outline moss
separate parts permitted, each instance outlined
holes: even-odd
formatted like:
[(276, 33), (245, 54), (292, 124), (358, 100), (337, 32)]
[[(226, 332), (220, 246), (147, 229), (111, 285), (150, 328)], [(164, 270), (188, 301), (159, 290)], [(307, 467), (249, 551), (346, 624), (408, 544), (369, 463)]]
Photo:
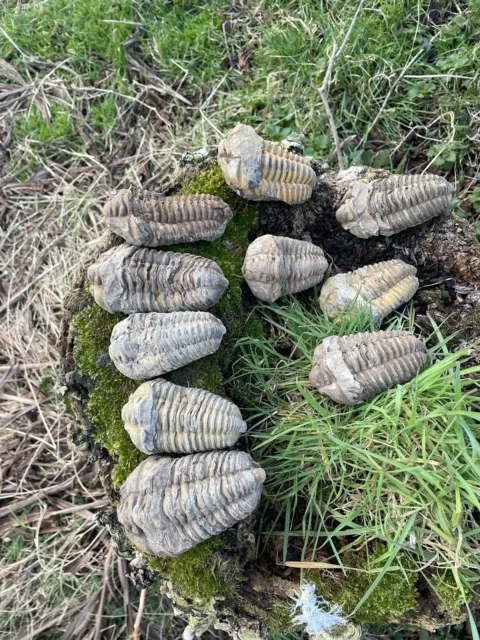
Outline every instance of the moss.
[(249, 203), (235, 194), (226, 183), (221, 170), (217, 164), (213, 164), (210, 168), (201, 173), (196, 179), (185, 185), (180, 192), (185, 195), (202, 194), (216, 195), (224, 200), (231, 208), (233, 217), (227, 226), (225, 234), (214, 243), (200, 242), (193, 244), (172, 245), (166, 248), (173, 251), (196, 254), (215, 261), (221, 268), (229, 283), (228, 290), (210, 311), (225, 323), (228, 331), (217, 354), (217, 363), (222, 374), (225, 375), (231, 362), (233, 348), (237, 340), (244, 335), (250, 335), (249, 331), (260, 332), (259, 323), (251, 321), (242, 301), (243, 276), (241, 272), (245, 250), (249, 243), (248, 234), (256, 225), (258, 212), (256, 206)]
[(471, 328), (478, 332), (480, 332), (480, 311), (479, 309), (475, 309), (471, 311), (470, 316), (470, 324)]
[(453, 572), (449, 570), (445, 570), (434, 576), (429, 577), (429, 583), (430, 587), (440, 600), (440, 602), (437, 607), (438, 611), (447, 615), (452, 622), (458, 620), (462, 617), (462, 606), (465, 602), (464, 596), (457, 586)]
[[(115, 325), (125, 317), (123, 314), (110, 314), (95, 304), (78, 312), (73, 319), (73, 324), (76, 330), (76, 337), (74, 355), (80, 373), (93, 381), (87, 407), (90, 419), (95, 426), (94, 438), (98, 443), (107, 449), (116, 462), (112, 475), (113, 486), (118, 489), (129, 474), (146, 456), (134, 446), (123, 424), (121, 410), (130, 394), (139, 386), (140, 382), (132, 380), (122, 375), (107, 357), (111, 333)], [(101, 363), (102, 355), (105, 359), (105, 365)]]
[(169, 580), (173, 583), (175, 592), (186, 599), (207, 601), (216, 597), (223, 597), (232, 593), (236, 576), (233, 571), (221, 573), (218, 567), (214, 567), (214, 553), (224, 547), (224, 543), (218, 536), (200, 544), (176, 558), (167, 558), (149, 557), (149, 568), (157, 572), (164, 578)]
[(293, 625), (291, 617), (290, 608), (285, 601), (274, 602), (273, 606), (268, 609), (262, 607), (250, 600), (244, 599), (242, 603), (244, 610), (256, 618), (263, 621), (270, 632), (283, 633), (291, 633), (301, 631), (302, 627), (299, 625)]
[(218, 352), (194, 362), (188, 365), (191, 372), (189, 376), (189, 386), (204, 389), (213, 393), (221, 393), (223, 385), (223, 378), (219, 363)]
[[(315, 583), (317, 587), (317, 593), (328, 601), (342, 606), (344, 613), (350, 615), (374, 581), (378, 573), (372, 571), (381, 568), (381, 564), (373, 562), (386, 552), (386, 545), (378, 544), (373, 553), (369, 554), (350, 551), (343, 555), (344, 565), (356, 569), (339, 578), (319, 573), (312, 570), (306, 572), (306, 579)], [(382, 578), (372, 594), (353, 617), (353, 621), (359, 623), (391, 622), (399, 619), (407, 612), (416, 609), (417, 592), (414, 585), (418, 577), (407, 557), (398, 555), (396, 564), (401, 565), (404, 571), (389, 572)]]

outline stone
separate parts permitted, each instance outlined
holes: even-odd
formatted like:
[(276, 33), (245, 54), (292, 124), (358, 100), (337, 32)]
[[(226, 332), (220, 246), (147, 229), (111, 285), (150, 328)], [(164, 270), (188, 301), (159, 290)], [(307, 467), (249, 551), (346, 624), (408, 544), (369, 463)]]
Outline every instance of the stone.
[(427, 350), (423, 342), (408, 331), (379, 331), (354, 334), (342, 337), (332, 336), (325, 338), (314, 351), (309, 379), (311, 383), (320, 393), (328, 395), (331, 399), (340, 404), (355, 405), (393, 386), (409, 381), (425, 366)]
[(148, 455), (159, 453), (181, 453), (185, 454), (231, 447), (246, 430), (246, 425), (237, 406), (227, 399), (202, 389), (182, 387), (160, 378), (140, 385), (122, 409), (122, 417), (127, 431), (136, 447)]
[(290, 205), (303, 203), (310, 198), (317, 179), (308, 159), (294, 153), (279, 145), (262, 139), (251, 126), (238, 124), (225, 135), (218, 148), (218, 161), (228, 185), (239, 195), (249, 200), (259, 201), (278, 200)]
[(391, 236), (410, 227), (414, 227), (446, 212), (450, 209), (454, 187), (440, 175), (392, 175), (367, 182), (360, 180), (352, 183), (345, 194), (336, 214), (336, 218), (343, 228), (360, 238), (369, 238), (373, 236)]
[(395, 309), (409, 301), (418, 289), (419, 283), (416, 273), (416, 268), (400, 260), (395, 259), (363, 267), (352, 272), (336, 275), (328, 279), (323, 285), (319, 300), (320, 306), (327, 314), (330, 319), (334, 320), (348, 309), (352, 309), (352, 314), (364, 310), (371, 313), (374, 322), (378, 323)]
[(308, 242), (268, 234), (258, 238), (248, 247), (242, 270), (243, 275), (249, 287), (254, 295), (261, 300), (271, 302), (288, 293), (296, 293), (307, 289), (321, 282), (327, 269), (328, 265), (321, 247)]
[(177, 556), (205, 540), (230, 528), (251, 514), (257, 508), (266, 474), (251, 458), (246, 452), (234, 451), (199, 453), (175, 459), (158, 456), (151, 456), (139, 464), (122, 485), (117, 513), (119, 520), (133, 544), (143, 551), (161, 557)]
[(117, 369), (124, 375), (130, 378), (139, 380), (157, 377), (174, 370), (217, 351), (226, 330), (222, 322), (207, 312), (175, 312), (167, 314), (153, 312), (134, 314), (115, 325), (112, 333), (109, 354)]
[(214, 241), (222, 236), (229, 221), (234, 216), (226, 203), (218, 197), (209, 195), (187, 195), (165, 196), (154, 192), (123, 189), (109, 199), (104, 208), (104, 218), (109, 229), (130, 244), (138, 246), (153, 247), (199, 241)]
[(95, 263), (87, 269), (87, 278), (92, 283), (91, 292), (97, 303), (110, 313), (120, 312), (129, 313), (158, 311), (163, 312), (194, 310), (205, 310), (216, 304), (227, 288), (228, 282), (219, 266), (213, 261), (196, 255), (136, 247), (128, 244), (122, 244), (101, 254)]

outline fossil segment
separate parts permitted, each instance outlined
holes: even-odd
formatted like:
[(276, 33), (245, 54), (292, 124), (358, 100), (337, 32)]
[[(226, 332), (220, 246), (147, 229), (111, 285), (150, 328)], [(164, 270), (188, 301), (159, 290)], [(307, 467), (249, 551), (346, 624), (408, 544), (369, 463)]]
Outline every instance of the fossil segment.
[(265, 473), (246, 453), (234, 451), (201, 453), (174, 459), (158, 456), (152, 456), (143, 461), (128, 477), (121, 489), (120, 501), (117, 512), (119, 520), (132, 542), (142, 550), (160, 557), (175, 556), (186, 551), (201, 542), (228, 529), (252, 513), (259, 502)]
[(111, 313), (119, 312), (128, 313), (156, 311), (163, 312), (190, 310), (204, 310), (216, 304), (228, 286), (228, 282), (219, 266), (213, 261), (199, 256), (137, 247), (123, 244), (100, 255), (97, 261), (88, 268), (87, 276), (92, 284), (91, 291), (97, 303), (103, 308)]
[(219, 197), (208, 195), (183, 195), (167, 197), (148, 191), (121, 190), (107, 202), (104, 208), (104, 214), (106, 222), (111, 231), (119, 235), (132, 245), (151, 247), (203, 240), (214, 241), (223, 235), (226, 225), (233, 215), (229, 207)]
[(179, 368), (187, 364), (217, 351), (226, 329), (220, 320), (208, 312), (175, 312), (166, 314), (154, 313), (133, 314), (117, 324), (113, 329), (109, 351), (110, 357), (119, 371), (127, 377), (135, 379), (149, 379)]
[(363, 308), (370, 309), (374, 322), (379, 322), (392, 311), (412, 298), (419, 286), (419, 282), (415, 275), (416, 268), (400, 260), (392, 260), (366, 266), (349, 273), (336, 275), (328, 279), (322, 287), (319, 303), (321, 307), (332, 320), (341, 314), (346, 309), (354, 306), (354, 311)]
[(354, 182), (345, 195), (336, 214), (337, 219), (344, 229), (361, 238), (367, 238), (378, 235), (389, 236), (427, 221), (447, 211), (451, 205), (453, 186), (442, 177), (434, 175), (393, 175), (386, 178), (381, 178), (368, 182)]
[(205, 390), (178, 386), (162, 379), (143, 383), (131, 396), (127, 404), (123, 406), (122, 415), (126, 429), (136, 447), (146, 454), (163, 453), (192, 453), (216, 449), (223, 449), (232, 446), (246, 429), (246, 425), (237, 406), (228, 400)]
[(228, 185), (241, 196), (249, 200), (279, 200), (291, 205), (302, 203), (310, 198), (316, 182), (316, 175), (307, 159), (291, 152), (281, 146), (262, 139), (251, 127), (239, 124), (229, 131), (218, 147), (218, 161)]
[(258, 238), (248, 247), (243, 265), (242, 272), (253, 294), (261, 300), (271, 302), (288, 293), (295, 293), (310, 288), (322, 280), (328, 265), (321, 248), (310, 243), (285, 237), (279, 237), (268, 234)]
[(326, 394), (336, 402), (351, 405), (357, 404), (378, 393), (392, 386), (406, 382), (415, 376), (418, 371), (424, 367), (426, 360), (426, 348), (423, 342), (407, 331), (381, 331), (373, 333), (360, 333), (342, 337), (332, 336), (325, 339), (314, 351), (312, 362), (312, 368), (309, 378), (311, 383), (321, 393)]

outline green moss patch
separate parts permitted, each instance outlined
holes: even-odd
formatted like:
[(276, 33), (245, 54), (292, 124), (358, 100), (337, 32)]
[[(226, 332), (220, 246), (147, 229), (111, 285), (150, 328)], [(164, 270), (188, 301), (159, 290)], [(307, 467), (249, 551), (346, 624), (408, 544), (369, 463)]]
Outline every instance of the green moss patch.
[[(429, 584), (432, 590), (441, 601), (437, 606), (438, 611), (447, 615), (452, 622), (459, 620), (462, 616), (462, 607), (465, 603), (465, 598), (458, 586), (453, 573), (450, 569), (443, 571), (439, 571), (437, 575), (433, 576), (429, 579)], [(470, 592), (468, 595), (471, 596)]]
[(269, 638), (272, 638), (272, 634), (279, 633), (277, 634), (297, 633), (302, 631), (302, 626), (293, 624), (290, 608), (286, 602), (279, 600), (273, 603), (272, 607), (268, 609), (255, 604), (250, 600), (244, 599), (242, 602), (243, 608), (251, 615), (263, 621), (269, 632)]
[[(126, 316), (122, 314), (111, 314), (94, 304), (74, 315), (73, 324), (77, 332), (74, 353), (77, 365), (81, 374), (92, 380), (92, 388), (88, 402), (88, 413), (95, 427), (94, 437), (97, 443), (105, 447), (116, 462), (112, 475), (113, 487), (118, 489), (129, 474), (146, 456), (134, 446), (124, 426), (121, 416), (121, 411), (130, 394), (139, 386), (140, 382), (132, 380), (122, 375), (107, 357), (112, 328)], [(102, 357), (106, 360), (104, 366), (100, 366)]]
[[(345, 566), (350, 568), (345, 575), (339, 578), (335, 576), (322, 574), (312, 570), (306, 571), (306, 579), (316, 584), (318, 595), (330, 602), (341, 605), (344, 613), (350, 615), (373, 583), (376, 578), (380, 565), (374, 562), (386, 553), (386, 545), (378, 544), (372, 554), (350, 551), (346, 553), (342, 559)], [(387, 572), (377, 585), (372, 595), (355, 614), (353, 618), (355, 622), (390, 622), (396, 619), (401, 619), (404, 614), (415, 609), (417, 605), (417, 592), (415, 588), (415, 583), (418, 577), (413, 565), (407, 557), (399, 554), (396, 559), (397, 571)]]
[(215, 537), (200, 544), (176, 558), (165, 558), (151, 557), (149, 561), (149, 568), (174, 583), (175, 590), (181, 597), (193, 600), (207, 601), (215, 597), (226, 596), (232, 593), (235, 576), (230, 572), (221, 573), (218, 568), (214, 566), (214, 553), (225, 546), (220, 538)]

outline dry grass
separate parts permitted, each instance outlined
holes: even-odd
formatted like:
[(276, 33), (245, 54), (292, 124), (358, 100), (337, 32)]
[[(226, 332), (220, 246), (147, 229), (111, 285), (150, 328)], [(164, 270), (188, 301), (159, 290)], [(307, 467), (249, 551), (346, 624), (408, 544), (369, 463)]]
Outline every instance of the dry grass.
[[(25, 138), (23, 144), (12, 145), (8, 123), (35, 106), (48, 122), (50, 108), (60, 100), (69, 102), (81, 118), (83, 103), (95, 95), (96, 88), (71, 85), (53, 66), (36, 73), (25, 67), (22, 74), (10, 65), (2, 63), (10, 82), (0, 87), (0, 120), (3, 124), (4, 151), (9, 151), (9, 164), (0, 176), (0, 454), (0, 535), (2, 539), (0, 567), (0, 634), (3, 639), (51, 638), (121, 638), (132, 632), (140, 593), (128, 584), (125, 561), (113, 556), (107, 535), (94, 523), (94, 514), (108, 503), (94, 469), (86, 457), (69, 451), (66, 432), (72, 418), (55, 389), (62, 301), (72, 276), (85, 256), (96, 247), (102, 235), (101, 209), (113, 184), (156, 182), (168, 179), (172, 167), (171, 134), (158, 136), (153, 129), (158, 120), (148, 108), (137, 129), (140, 140), (130, 141), (129, 128), (133, 111), (144, 109), (145, 87), (138, 85), (138, 95), (124, 104), (117, 95), (119, 107), (118, 129), (105, 140), (101, 154), (86, 139), (84, 151), (51, 150), (48, 157), (34, 139)], [(148, 606), (142, 618), (143, 637), (158, 638), (170, 623), (170, 607), (158, 597), (158, 586), (149, 592)], [(171, 630), (177, 636), (184, 626), (179, 620)], [(26, 175), (27, 166), (42, 166), (32, 175)]]

